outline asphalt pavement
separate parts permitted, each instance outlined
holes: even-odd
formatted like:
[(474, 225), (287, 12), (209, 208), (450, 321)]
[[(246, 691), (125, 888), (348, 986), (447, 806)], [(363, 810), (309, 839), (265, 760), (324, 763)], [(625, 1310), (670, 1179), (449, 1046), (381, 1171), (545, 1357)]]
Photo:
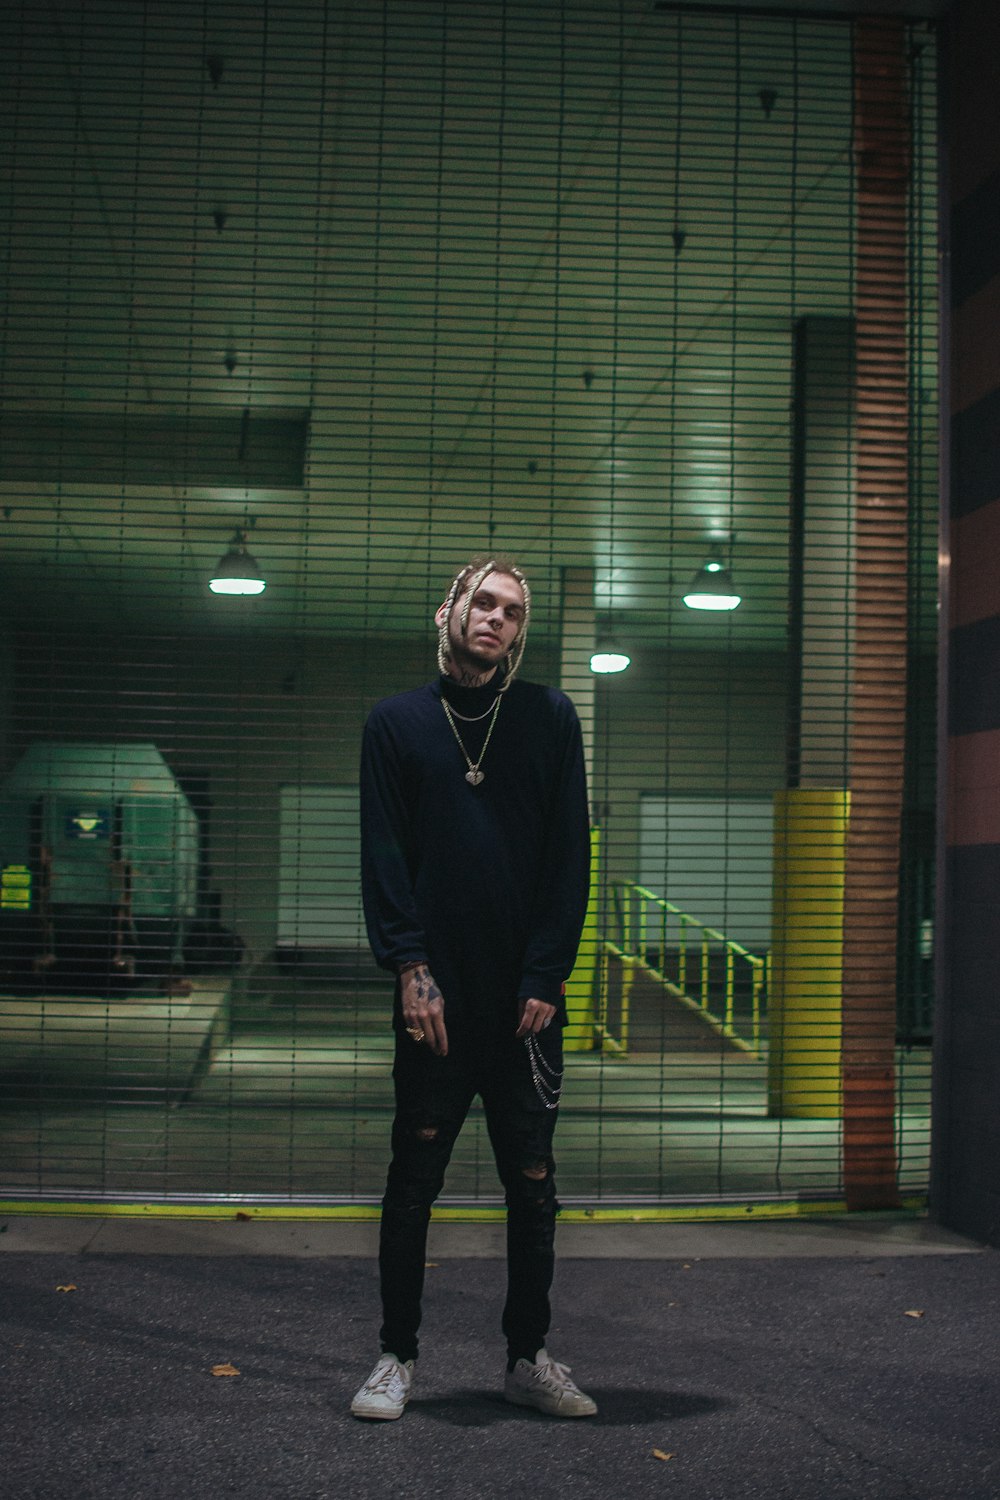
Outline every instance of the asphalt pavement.
[(375, 1359), (378, 1316), (373, 1225), (192, 1224), (9, 1216), (0, 1221), (0, 1362), (3, 1374), (0, 1493), (7, 1500), (240, 1497), (307, 1500), (349, 1497), (560, 1497), (810, 1500), (999, 1500), (1000, 1488), (1000, 1254), (902, 1218), (847, 1220), (827, 1224), (563, 1226), (549, 1349), (599, 1402), (597, 1418), (561, 1422), (505, 1405), (499, 1317), (504, 1287), (499, 1225), (435, 1227), (430, 1248), (422, 1350), (411, 1405), (398, 1423), (360, 1423), (348, 1414), (349, 1399)]

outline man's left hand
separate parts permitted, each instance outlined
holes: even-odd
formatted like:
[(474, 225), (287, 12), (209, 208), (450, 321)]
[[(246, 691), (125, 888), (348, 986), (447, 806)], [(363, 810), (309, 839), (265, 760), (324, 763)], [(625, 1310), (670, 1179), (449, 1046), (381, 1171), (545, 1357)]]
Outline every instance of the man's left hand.
[(538, 1033), (548, 1025), (556, 1013), (556, 1007), (536, 999), (530, 998), (520, 1002), (520, 1019), (516, 1037), (521, 1038), (530, 1033)]

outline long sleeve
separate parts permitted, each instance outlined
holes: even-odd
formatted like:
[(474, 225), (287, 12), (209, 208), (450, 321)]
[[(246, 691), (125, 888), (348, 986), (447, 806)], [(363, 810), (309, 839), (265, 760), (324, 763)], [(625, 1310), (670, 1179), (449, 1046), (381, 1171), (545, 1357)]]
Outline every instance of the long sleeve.
[(416, 911), (412, 881), (405, 852), (410, 818), (394, 739), (376, 710), (370, 715), (363, 735), (360, 778), (362, 892), (369, 940), (376, 960), (383, 967), (395, 971), (401, 963), (426, 957), (426, 939)]
[(428, 961), (454, 1012), (514, 999), (535, 998), (560, 1006), (563, 983), (572, 971), (586, 909), (589, 887), (589, 825), (580, 722), (569, 699), (557, 690), (516, 681), (491, 720), (489, 689), (468, 689), (460, 710), (461, 742), (468, 754), (485, 756), (483, 782), (467, 783), (463, 756), (441, 704), (442, 690), (436, 682), (383, 700), (371, 711), (364, 732), (361, 766), (362, 891), (370, 944), (377, 962), (389, 970), (416, 959)]
[(546, 815), (546, 831), (538, 871), (518, 999), (536, 998), (558, 1006), (562, 1004), (562, 987), (574, 965), (587, 908), (590, 879), (590, 833), (586, 776), (580, 724), (572, 705), (566, 700), (564, 743)]

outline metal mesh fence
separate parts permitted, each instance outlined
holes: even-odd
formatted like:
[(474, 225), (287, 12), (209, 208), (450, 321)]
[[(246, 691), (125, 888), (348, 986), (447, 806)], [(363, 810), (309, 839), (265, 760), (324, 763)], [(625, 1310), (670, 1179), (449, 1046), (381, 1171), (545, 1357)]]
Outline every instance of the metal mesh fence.
[[(937, 479), (934, 34), (891, 22), (875, 40), (901, 88), (865, 104), (858, 23), (631, 3), (380, 3), (11, 6), (2, 17), (5, 233), (0, 566), (0, 999), (4, 1194), (9, 1198), (227, 1199), (364, 1207), (380, 1197), (389, 1140), (392, 980), (368, 955), (358, 884), (358, 751), (372, 703), (435, 674), (433, 614), (458, 566), (481, 549), (512, 554), (530, 577), (535, 604), (524, 676), (565, 688), (584, 722), (594, 826), (594, 901), (569, 999), (567, 1082), (557, 1139), (561, 1201), (579, 1209), (842, 1198), (845, 1119), (859, 1108), (844, 1075), (844, 927), (858, 795), (859, 615), (873, 585), (857, 549), (866, 435), (903, 431), (903, 550), (884, 552), (884, 578), (904, 591), (902, 667), (887, 668), (877, 694), (905, 712), (905, 744), (878, 741), (875, 762), (901, 778), (899, 879), (875, 932), (896, 987), (897, 1015), (876, 1023), (891, 1075), (881, 1104), (896, 1191), (923, 1192), (928, 1154)], [(902, 226), (903, 268), (859, 301), (864, 184), (886, 155), (898, 163), (885, 220)], [(455, 1151), (445, 1201), (482, 1207), (500, 1198), (483, 1122), (474, 1114)], [(904, 350), (892, 391), (864, 381), (871, 343)], [(254, 596), (211, 592), (208, 581), (253, 573), (267, 585)], [(593, 673), (595, 652), (628, 656), (626, 671)]]

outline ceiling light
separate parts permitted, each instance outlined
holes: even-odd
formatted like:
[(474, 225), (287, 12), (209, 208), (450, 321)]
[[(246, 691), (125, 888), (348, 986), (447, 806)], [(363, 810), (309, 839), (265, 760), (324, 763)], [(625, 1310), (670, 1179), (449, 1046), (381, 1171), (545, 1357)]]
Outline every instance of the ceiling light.
[(741, 604), (741, 595), (736, 591), (729, 571), (717, 557), (711, 557), (697, 571), (683, 597), (684, 604), (690, 609), (714, 611), (732, 611)]
[(597, 648), (591, 658), (591, 672), (596, 672), (603, 677), (615, 672), (624, 672), (631, 663), (631, 658), (627, 651), (622, 651), (617, 632), (604, 626), (597, 638)]
[(602, 649), (592, 655), (590, 661), (590, 670), (596, 674), (614, 674), (623, 672), (629, 667), (631, 659), (628, 655), (619, 651), (608, 649)]
[(249, 596), (262, 594), (266, 586), (266, 581), (258, 564), (246, 548), (246, 533), (238, 527), (228, 550), (220, 560), (209, 582), (209, 589), (215, 594)]

